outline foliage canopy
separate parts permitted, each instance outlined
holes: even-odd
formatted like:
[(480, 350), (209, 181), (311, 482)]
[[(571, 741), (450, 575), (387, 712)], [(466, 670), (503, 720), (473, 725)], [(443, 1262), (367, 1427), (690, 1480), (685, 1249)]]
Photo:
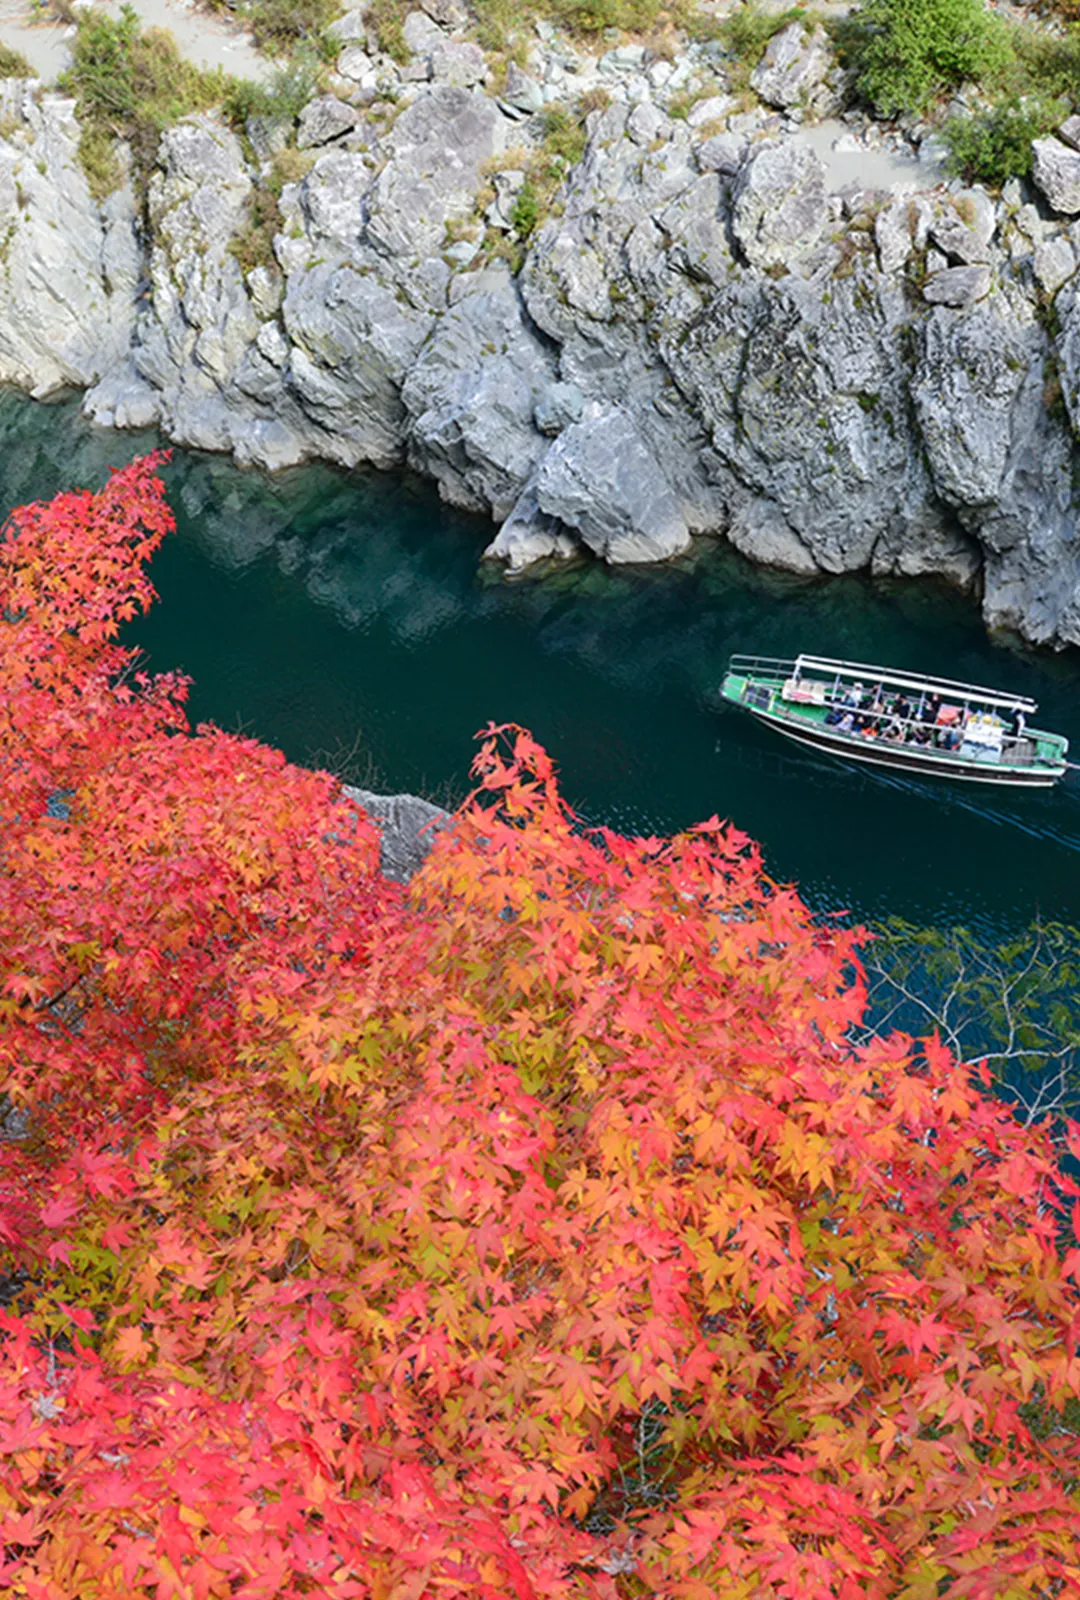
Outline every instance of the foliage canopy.
[(25, 1600), (259, 1596), (616, 1600), (617, 1596), (987, 1600), (1076, 1589), (1080, 1447), (1071, 1418), (1080, 1386), (1076, 1188), (1059, 1173), (1045, 1127), (1024, 1127), (936, 1042), (896, 1034), (852, 1044), (866, 1002), (854, 933), (816, 926), (794, 891), (768, 882), (751, 841), (714, 819), (668, 842), (583, 830), (561, 800), (549, 758), (519, 729), (489, 729), (476, 764), (477, 789), (406, 891), (380, 880), (375, 832), (327, 775), (300, 771), (257, 743), (185, 723), (182, 680), (142, 675), (116, 630), (153, 598), (143, 566), (171, 524), (153, 456), (117, 473), (103, 490), (16, 511), (0, 542), (0, 1079), (7, 1108), (0, 1154), (0, 1244), (10, 1306), (0, 1314), (0, 1582)]

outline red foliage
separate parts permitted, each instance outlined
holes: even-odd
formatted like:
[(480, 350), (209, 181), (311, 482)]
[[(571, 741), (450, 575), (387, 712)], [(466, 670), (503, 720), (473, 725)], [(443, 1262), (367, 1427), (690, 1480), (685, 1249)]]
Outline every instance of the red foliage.
[(1024, 1129), (932, 1041), (848, 1042), (864, 1008), (855, 934), (816, 927), (794, 892), (768, 883), (750, 841), (715, 820), (669, 842), (582, 831), (561, 801), (547, 756), (521, 731), (490, 729), (477, 762), (478, 789), (406, 893), (379, 879), (375, 833), (328, 776), (300, 771), (256, 743), (185, 725), (182, 682), (138, 676), (115, 628), (153, 596), (142, 567), (171, 522), (151, 457), (115, 475), (106, 490), (17, 512), (0, 549), (0, 756), (5, 798), (0, 886), (0, 1076), (8, 1106), (0, 1157), (0, 1249), (13, 1300), (0, 1319), (0, 1583), (26, 1600), (313, 1595), (397, 1600), (595, 1596), (999, 1597), (1077, 1592), (1080, 1443), (1067, 1423), (1080, 1389), (1080, 1253), (1063, 1230), (1073, 1189), (1056, 1168), (1046, 1129)]

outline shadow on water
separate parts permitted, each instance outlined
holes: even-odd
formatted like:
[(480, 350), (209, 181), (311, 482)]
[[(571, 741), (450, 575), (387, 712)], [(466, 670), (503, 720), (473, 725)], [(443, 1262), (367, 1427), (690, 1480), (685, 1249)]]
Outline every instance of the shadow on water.
[[(479, 560), (492, 525), (442, 508), (429, 486), (404, 478), (310, 466), (271, 480), (221, 459), (177, 451), (166, 475), (180, 530), (154, 561), (160, 605), (130, 632), (158, 668), (179, 667), (193, 675), (192, 714), (272, 740), (301, 762), (351, 756), (356, 774), (377, 785), (423, 791), (445, 801), (465, 793), (474, 733), (491, 719), (521, 721), (544, 742), (560, 764), (566, 796), (584, 817), (629, 831), (668, 832), (718, 812), (760, 839), (772, 875), (797, 880), (814, 907), (1000, 929), (1042, 916), (1080, 922), (1080, 774), (1046, 795), (979, 791), (857, 769), (785, 746), (775, 735), (717, 703), (717, 685), (731, 651), (791, 655), (802, 649), (998, 685), (1040, 701), (1040, 722), (1069, 734), (1080, 751), (1080, 652), (1053, 656), (987, 637), (972, 600), (933, 582), (841, 578), (809, 582), (755, 570), (726, 548), (702, 542), (688, 560), (661, 568), (609, 570), (592, 563), (511, 582)], [(99, 478), (155, 440), (90, 430), (71, 403), (47, 407), (0, 393), (0, 491), (7, 505)]]

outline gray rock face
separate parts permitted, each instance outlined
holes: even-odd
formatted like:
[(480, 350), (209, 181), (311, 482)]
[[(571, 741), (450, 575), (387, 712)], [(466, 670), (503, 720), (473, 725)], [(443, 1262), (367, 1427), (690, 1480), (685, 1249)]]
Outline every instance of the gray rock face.
[(541, 511), (576, 530), (591, 551), (614, 564), (662, 560), (687, 550), (691, 537), (676, 496), (632, 419), (622, 410), (594, 406), (560, 435), (543, 459), (536, 480), (536, 498)]
[(408, 416), (409, 464), (435, 479), (443, 499), (464, 509), (488, 512), (500, 521), (509, 516), (546, 445), (533, 423), (535, 402), (552, 385), (553, 361), (525, 320), (516, 288), (506, 270), (481, 274), (475, 291), (457, 302), (440, 320), (404, 383), (402, 397)]
[(750, 85), (765, 102), (780, 109), (797, 106), (816, 106), (832, 63), (827, 37), (822, 29), (816, 28), (809, 35), (800, 22), (793, 22), (770, 39), (761, 61), (750, 77)]
[(72, 100), (42, 94), (36, 81), (11, 79), (0, 85), (0, 107), (5, 131), (0, 139), (0, 381), (16, 383), (40, 398), (68, 385), (89, 385), (125, 355), (134, 322), (134, 297), (140, 274), (133, 196), (127, 185), (100, 206), (92, 199), (77, 155), (80, 135)]
[(382, 795), (344, 784), (343, 793), (356, 804), (380, 830), (381, 871), (385, 877), (399, 883), (406, 883), (424, 863), (438, 834), (453, 823), (451, 815), (441, 808), (421, 798), (408, 794)]
[[(0, 262), (0, 374), (24, 383), (93, 382), (85, 407), (97, 419), (125, 427), (158, 421), (171, 438), (274, 468), (311, 457), (392, 467), (406, 462), (435, 479), (444, 498), (502, 522), (489, 553), (513, 566), (590, 551), (611, 562), (668, 559), (696, 535), (723, 536), (753, 559), (797, 572), (939, 573), (981, 587), (986, 618), (1048, 643), (1080, 642), (1080, 514), (1073, 429), (1080, 429), (1080, 323), (1073, 239), (1014, 191), (1001, 220), (983, 190), (898, 194), (881, 206), (855, 194), (829, 206), (822, 164), (805, 145), (762, 138), (762, 118), (719, 109), (698, 128), (669, 116), (648, 95), (683, 69), (614, 54), (604, 79), (621, 99), (589, 117), (587, 150), (533, 239), (516, 282), (502, 264), (477, 265), (477, 191), (494, 182), (493, 226), (506, 227), (525, 165), (510, 149), (533, 137), (519, 106), (506, 113), (482, 90), (433, 80), (431, 61), (452, 42), (424, 7), (408, 21), (428, 67), (406, 78), (401, 111), (383, 131), (346, 106), (347, 130), (310, 145), (310, 170), (283, 190), (274, 249), (251, 265), (252, 177), (239, 142), (210, 116), (193, 117), (165, 135), (149, 196), (147, 257), (136, 250), (130, 195), (95, 209), (74, 169), (75, 128), (64, 102), (33, 102), (0, 143), (0, 203), (17, 230)], [(554, 42), (543, 56), (546, 95), (556, 72), (587, 82), (579, 60)], [(1058, 297), (1054, 343), (1037, 315), (1035, 286)], [(77, 282), (49, 241), (76, 236)], [(1047, 372), (1059, 374), (1063, 407), (1046, 405)], [(911, 262), (933, 269), (917, 293)], [(326, 97), (304, 122), (316, 130)], [(150, 282), (134, 311), (141, 272)]]
[(1033, 178), (1052, 208), (1059, 213), (1070, 216), (1080, 214), (1080, 152), (1070, 148), (1054, 137), (1033, 140)]
[(817, 153), (802, 145), (769, 142), (758, 147), (743, 169), (736, 189), (732, 229), (750, 265), (760, 268), (786, 264), (813, 246), (820, 239), (828, 219), (824, 170)]

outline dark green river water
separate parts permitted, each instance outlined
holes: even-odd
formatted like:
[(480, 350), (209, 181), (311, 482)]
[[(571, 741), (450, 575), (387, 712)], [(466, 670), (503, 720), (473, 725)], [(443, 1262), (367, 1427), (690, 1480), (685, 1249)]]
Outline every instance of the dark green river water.
[[(1040, 702), (1040, 723), (1067, 733), (1080, 760), (1080, 651), (1054, 657), (986, 636), (974, 601), (930, 582), (837, 579), (809, 582), (760, 573), (722, 547), (702, 545), (692, 558), (667, 568), (612, 571), (596, 565), (511, 582), (479, 559), (493, 526), (444, 509), (429, 486), (393, 477), (304, 468), (272, 480), (219, 459), (177, 451), (166, 475), (180, 530), (154, 561), (160, 604), (132, 632), (156, 669), (177, 667), (193, 675), (192, 715), (275, 742), (297, 761), (327, 764), (372, 787), (413, 790), (450, 804), (465, 792), (474, 733), (490, 719), (525, 723), (560, 763), (566, 797), (587, 818), (630, 831), (669, 832), (718, 811), (760, 840), (772, 875), (797, 881), (815, 908), (973, 925), (988, 932), (1045, 916), (1080, 922), (1080, 773), (1049, 794), (1005, 794), (860, 773), (791, 748), (738, 713), (718, 709), (715, 692), (728, 655), (734, 650), (791, 656), (801, 650), (939, 673), (1029, 694)], [(72, 404), (41, 406), (10, 392), (0, 394), (0, 495), (6, 507), (74, 484), (92, 485), (154, 439), (90, 430)]]

